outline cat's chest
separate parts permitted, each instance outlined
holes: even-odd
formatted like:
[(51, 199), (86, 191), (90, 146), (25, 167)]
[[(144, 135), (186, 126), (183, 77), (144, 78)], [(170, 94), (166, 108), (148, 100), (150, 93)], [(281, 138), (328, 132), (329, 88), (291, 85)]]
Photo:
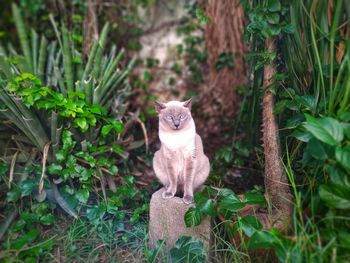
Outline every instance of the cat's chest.
[(171, 133), (161, 132), (160, 131), (159, 136), (161, 142), (167, 149), (171, 151), (177, 155), (183, 156), (187, 155), (194, 150), (195, 146), (195, 133), (191, 132), (180, 132), (176, 133), (176, 132)]

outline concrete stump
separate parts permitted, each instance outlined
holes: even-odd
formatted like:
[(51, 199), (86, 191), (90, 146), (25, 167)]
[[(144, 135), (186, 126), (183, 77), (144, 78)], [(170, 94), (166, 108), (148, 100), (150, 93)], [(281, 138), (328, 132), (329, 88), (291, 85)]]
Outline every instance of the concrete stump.
[(184, 235), (196, 237), (203, 242), (204, 246), (208, 252), (210, 239), (211, 221), (209, 217), (204, 218), (199, 226), (187, 228), (184, 222), (184, 215), (191, 205), (186, 205), (182, 200), (182, 198), (176, 197), (169, 199), (162, 199), (162, 193), (166, 189), (162, 188), (154, 193), (153, 194), (150, 203), (150, 212), (149, 235), (149, 243), (151, 247), (154, 247), (157, 241), (161, 239), (166, 241), (166, 248), (168, 249), (172, 248), (179, 237)]

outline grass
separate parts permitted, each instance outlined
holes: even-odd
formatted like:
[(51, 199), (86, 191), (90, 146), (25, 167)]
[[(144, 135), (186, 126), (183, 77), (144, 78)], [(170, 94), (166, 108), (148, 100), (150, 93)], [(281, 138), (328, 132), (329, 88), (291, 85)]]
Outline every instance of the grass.
[(141, 222), (129, 230), (117, 232), (111, 220), (105, 221), (101, 220), (101, 223), (97, 226), (93, 226), (81, 218), (74, 220), (61, 215), (54, 226), (42, 232), (42, 239), (46, 239), (55, 236), (53, 248), (50, 254), (45, 257), (51, 261), (53, 260), (61, 262), (145, 262), (143, 254), (143, 249), (147, 239), (146, 224)]

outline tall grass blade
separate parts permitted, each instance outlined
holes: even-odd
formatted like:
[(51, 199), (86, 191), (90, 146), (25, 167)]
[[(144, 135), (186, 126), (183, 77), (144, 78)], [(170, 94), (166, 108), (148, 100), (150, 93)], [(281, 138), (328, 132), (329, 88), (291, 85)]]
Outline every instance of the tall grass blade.
[(75, 90), (74, 86), (73, 73), (72, 58), (71, 47), (71, 43), (69, 33), (67, 29), (64, 25), (62, 25), (62, 29), (63, 49), (63, 60), (65, 76), (66, 84), (66, 88), (67, 92), (74, 92)]
[[(56, 48), (57, 42), (55, 41), (49, 45), (48, 56), (48, 58), (46, 68), (46, 84), (53, 84), (52, 77), (53, 79), (53, 73), (55, 58)], [(53, 86), (55, 86), (54, 84)]]
[(45, 79), (44, 80), (45, 68), (45, 64), (47, 56), (47, 49), (48, 43), (45, 37), (41, 37), (39, 55), (38, 66), (37, 73), (42, 82), (44, 83)]
[(19, 9), (15, 3), (13, 3), (12, 6), (12, 11), (14, 19), (18, 33), (20, 41), (20, 44), (26, 60), (27, 64), (31, 71), (31, 73), (33, 73), (33, 69), (32, 58), (30, 47), (28, 40), (28, 35), (26, 31), (24, 22), (19, 10)]
[(98, 42), (99, 45), (97, 46), (99, 47), (97, 51), (94, 67), (92, 76), (97, 79), (98, 75), (99, 76), (101, 61), (106, 44), (107, 37), (109, 30), (109, 23), (106, 23), (103, 28)]
[(31, 33), (31, 40), (32, 54), (33, 72), (36, 76), (38, 74), (37, 70), (38, 60), (38, 35), (32, 28)]

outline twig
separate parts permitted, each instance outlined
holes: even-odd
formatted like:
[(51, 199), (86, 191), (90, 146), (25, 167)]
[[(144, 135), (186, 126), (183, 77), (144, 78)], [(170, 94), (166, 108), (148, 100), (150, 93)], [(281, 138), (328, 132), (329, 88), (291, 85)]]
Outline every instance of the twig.
[(18, 153), (18, 150), (13, 156), (12, 161), (11, 159), (11, 163), (9, 175), (9, 179), (8, 188), (11, 189), (11, 184), (13, 180), (13, 177), (15, 165)]
[(48, 151), (50, 146), (50, 143), (48, 143), (44, 146), (43, 155), (42, 168), (42, 172), (39, 183), (39, 194), (41, 194), (44, 186), (44, 179), (46, 168), (46, 163), (48, 155)]

